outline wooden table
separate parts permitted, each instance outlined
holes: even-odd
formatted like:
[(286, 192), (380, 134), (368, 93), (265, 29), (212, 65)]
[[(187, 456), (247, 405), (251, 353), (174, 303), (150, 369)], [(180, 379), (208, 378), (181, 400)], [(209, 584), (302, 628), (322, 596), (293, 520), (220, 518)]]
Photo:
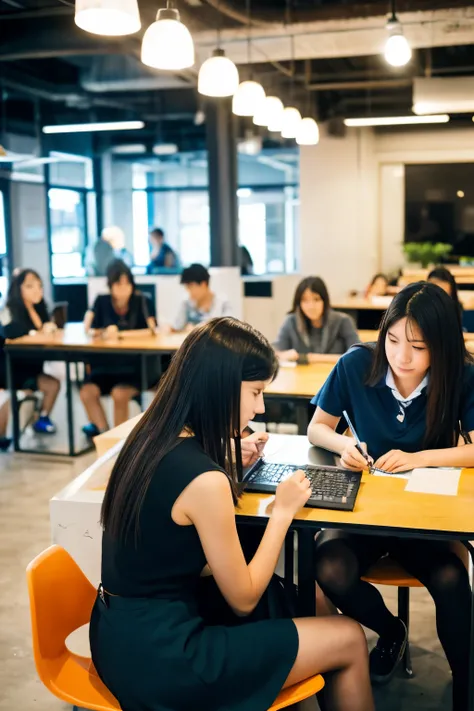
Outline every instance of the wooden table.
[(151, 356), (172, 354), (180, 347), (187, 334), (181, 333), (173, 334), (131, 333), (127, 335), (119, 334), (113, 338), (94, 337), (86, 334), (82, 323), (68, 323), (64, 329), (52, 334), (41, 333), (5, 342), (7, 374), (11, 395), (14, 449), (18, 451), (54, 455), (58, 452), (38, 450), (21, 450), (20, 442), (18, 403), (16, 390), (12, 387), (15, 359), (37, 358), (50, 361), (62, 361), (66, 363), (66, 394), (68, 437), (68, 456), (76, 456), (85, 452), (90, 448), (75, 451), (72, 388), (69, 367), (70, 363), (83, 362), (89, 356), (96, 354), (105, 354), (139, 359), (143, 393), (147, 388), (147, 361)]

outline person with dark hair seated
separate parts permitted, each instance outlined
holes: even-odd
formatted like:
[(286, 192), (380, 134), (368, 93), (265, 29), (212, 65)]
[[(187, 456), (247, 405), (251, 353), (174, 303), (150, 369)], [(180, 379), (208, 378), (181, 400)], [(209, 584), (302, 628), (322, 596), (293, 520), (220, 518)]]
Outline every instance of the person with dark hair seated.
[(459, 299), (456, 281), (450, 271), (444, 267), (437, 267), (428, 274), (427, 281), (436, 285), (443, 289), (451, 298), (456, 305), (462, 321), (463, 308)]
[[(14, 339), (28, 335), (31, 331), (51, 332), (57, 329), (51, 321), (44, 298), (43, 285), (41, 278), (37, 272), (31, 269), (23, 269), (16, 272), (10, 284), (7, 297), (6, 308), (2, 314), (3, 335), (5, 339)], [(50, 414), (56, 401), (60, 388), (60, 383), (58, 379), (43, 372), (44, 360), (39, 358), (17, 359), (14, 376), (14, 389), (30, 392), (37, 390), (43, 393), (43, 400), (41, 412), (39, 417), (33, 426), (35, 432), (41, 434), (56, 434), (56, 427), (50, 418)], [(6, 381), (0, 385), (6, 388)], [(0, 443), (4, 442), (6, 449), (6, 441), (2, 439)]]
[(154, 274), (159, 272), (164, 269), (178, 269), (180, 265), (177, 254), (165, 240), (164, 231), (160, 228), (153, 228), (150, 232), (149, 238), (150, 246), (150, 261), (146, 271), (147, 274)]
[(228, 300), (212, 292), (209, 285), (210, 275), (207, 269), (199, 264), (194, 264), (183, 270), (181, 282), (188, 292), (190, 298), (182, 303), (173, 324), (173, 330), (180, 331), (191, 328), (212, 318), (232, 315), (232, 306)]
[[(107, 269), (107, 281), (110, 293), (97, 296), (92, 308), (86, 312), (84, 323), (85, 330), (106, 338), (116, 337), (119, 331), (155, 331), (156, 325), (154, 304), (150, 298), (136, 289), (134, 278), (130, 269), (122, 260), (114, 260)], [(103, 356), (97, 356), (92, 362), (92, 369), (80, 391), (80, 396), (90, 421), (82, 430), (89, 436), (94, 436), (108, 429), (108, 425), (104, 410), (100, 402), (101, 396), (110, 394), (114, 402), (114, 419), (115, 427), (128, 419), (129, 402), (141, 392), (141, 376), (139, 366), (125, 361), (116, 366)]]
[(295, 361), (302, 363), (315, 362), (321, 359), (321, 354), (342, 354), (360, 340), (351, 317), (346, 314), (331, 310), (329, 295), (325, 283), (321, 278), (311, 276), (302, 280), (296, 288), (291, 311), (286, 317), (280, 329), (274, 346), (280, 360)]

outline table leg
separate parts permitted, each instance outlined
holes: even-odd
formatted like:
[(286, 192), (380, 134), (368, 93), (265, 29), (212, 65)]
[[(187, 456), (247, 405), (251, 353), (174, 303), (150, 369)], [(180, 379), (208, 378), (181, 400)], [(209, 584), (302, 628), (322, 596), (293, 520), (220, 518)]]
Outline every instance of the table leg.
[(471, 589), (471, 617), (470, 640), (469, 663), (469, 683), (468, 706), (468, 711), (474, 711), (474, 548), (471, 543), (467, 542), (465, 545), (469, 552), (469, 578)]
[(69, 456), (75, 456), (74, 429), (73, 403), (72, 398), (73, 397), (72, 390), (72, 384), (70, 372), (70, 363), (66, 359), (65, 363), (66, 367), (66, 394), (67, 416), (68, 438), (68, 442)]
[(296, 404), (296, 415), (298, 430), (299, 435), (306, 435), (309, 422), (308, 421), (308, 404), (306, 400), (297, 400), (295, 404)]
[(306, 617), (313, 617), (316, 613), (316, 599), (315, 588), (314, 565), (314, 542), (315, 530), (311, 528), (298, 529), (298, 600), (299, 616)]
[(16, 390), (14, 386), (14, 375), (13, 360), (9, 351), (5, 349), (7, 377), (7, 382), (10, 392), (10, 400), (12, 415), (13, 435), (14, 451), (20, 451), (20, 435), (19, 412), (19, 405)]

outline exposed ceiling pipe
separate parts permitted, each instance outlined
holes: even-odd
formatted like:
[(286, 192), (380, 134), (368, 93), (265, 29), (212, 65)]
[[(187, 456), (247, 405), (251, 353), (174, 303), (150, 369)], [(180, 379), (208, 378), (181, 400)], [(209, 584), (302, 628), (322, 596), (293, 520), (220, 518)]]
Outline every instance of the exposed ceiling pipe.
[(283, 24), (281, 19), (268, 21), (263, 19), (252, 12), (252, 16), (249, 18), (245, 12), (241, 11), (226, 0), (205, 0), (205, 2), (219, 12), (236, 21), (244, 25), (273, 27), (277, 25), (280, 26)]
[(364, 90), (374, 89), (373, 90), (389, 88), (389, 89), (411, 87), (413, 80), (410, 78), (405, 78), (401, 79), (371, 80), (336, 82), (328, 82), (314, 83), (305, 85), (305, 88), (311, 91)]

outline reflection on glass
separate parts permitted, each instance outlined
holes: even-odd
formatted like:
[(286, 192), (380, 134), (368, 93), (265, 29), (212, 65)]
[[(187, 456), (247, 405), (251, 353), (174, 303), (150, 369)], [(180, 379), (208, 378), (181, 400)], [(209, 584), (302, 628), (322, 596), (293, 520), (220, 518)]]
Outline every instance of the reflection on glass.
[(85, 275), (85, 269), (83, 265), (83, 257), (86, 244), (85, 225), (85, 206), (83, 193), (75, 190), (58, 188), (52, 188), (48, 191), (51, 231), (52, 269), (54, 277), (76, 277)]

